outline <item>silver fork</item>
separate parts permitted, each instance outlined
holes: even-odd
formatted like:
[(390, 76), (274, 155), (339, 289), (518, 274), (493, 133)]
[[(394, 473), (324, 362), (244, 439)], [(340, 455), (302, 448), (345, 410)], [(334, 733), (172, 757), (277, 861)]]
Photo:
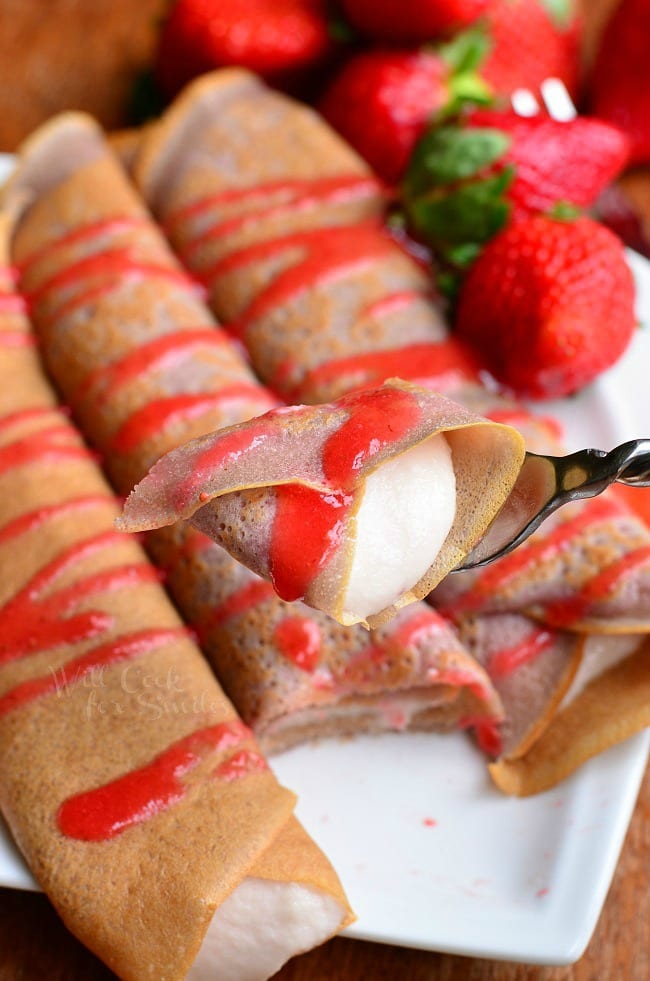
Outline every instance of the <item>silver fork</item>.
[(482, 567), (509, 553), (524, 541), (556, 510), (569, 502), (597, 496), (614, 482), (640, 487), (650, 487), (650, 438), (628, 441), (608, 452), (595, 449), (581, 450), (565, 456), (549, 456), (527, 453), (517, 481), (506, 502), (489, 527), (481, 540), (454, 572)]

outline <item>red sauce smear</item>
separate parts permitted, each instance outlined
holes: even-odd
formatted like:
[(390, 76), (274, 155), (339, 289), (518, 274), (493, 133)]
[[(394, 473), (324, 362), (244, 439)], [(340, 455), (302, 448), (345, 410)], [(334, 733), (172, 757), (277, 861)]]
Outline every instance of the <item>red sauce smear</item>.
[(619, 516), (622, 512), (622, 507), (612, 498), (598, 498), (589, 502), (578, 515), (559, 524), (542, 539), (527, 543), (481, 572), (467, 591), (454, 599), (450, 605), (450, 611), (455, 615), (463, 611), (480, 607), (486, 598), (497, 592), (517, 576), (528, 572), (540, 563), (549, 561), (571, 546), (576, 537), (583, 533), (592, 524)]
[(110, 626), (113, 621), (112, 616), (102, 611), (85, 611), (66, 617), (69, 612), (85, 598), (110, 590), (122, 588), (136, 582), (156, 581), (160, 574), (148, 563), (136, 563), (100, 571), (69, 586), (55, 591), (46, 596), (41, 595), (67, 570), (90, 555), (124, 541), (123, 537), (116, 532), (106, 531), (74, 544), (61, 552), (58, 557), (48, 563), (2, 607), (2, 633), (0, 637), (0, 664), (21, 658), (37, 650), (49, 649), (62, 644), (72, 644), (95, 636)]
[(106, 493), (105, 495), (87, 495), (76, 498), (71, 498), (58, 504), (45, 506), (20, 515), (0, 529), (0, 545), (22, 534), (41, 527), (49, 521), (74, 511), (81, 511), (99, 506), (113, 503), (115, 499)]
[[(280, 207), (302, 208), (308, 205), (366, 197), (378, 193), (385, 194), (385, 190), (377, 178), (355, 175), (340, 175), (327, 178), (283, 180), (249, 187), (233, 188), (200, 198), (172, 212), (165, 221), (165, 230), (172, 234), (177, 226), (192, 218), (203, 216), (212, 209), (239, 203), (252, 204), (278, 195), (285, 199), (279, 202)], [(277, 204), (271, 204), (261, 211), (258, 206), (244, 217), (254, 216), (257, 221), (274, 214)], [(209, 231), (223, 230), (223, 222), (212, 226)]]
[[(94, 455), (87, 447), (80, 445), (75, 433), (67, 426), (62, 425), (37, 432), (0, 448), (0, 474), (21, 466), (34, 463), (47, 463), (69, 459), (94, 459)], [(69, 441), (68, 445), (60, 442), (62, 438)]]
[(145, 227), (149, 224), (149, 219), (129, 216), (98, 220), (90, 224), (76, 228), (59, 237), (47, 243), (22, 259), (18, 265), (18, 270), (23, 276), (30, 271), (33, 265), (44, 258), (48, 258), (53, 252), (66, 247), (88, 242), (95, 238), (100, 240), (107, 236), (118, 235), (123, 232)]
[(216, 777), (227, 782), (231, 782), (252, 773), (259, 773), (268, 771), (269, 767), (265, 759), (258, 753), (249, 749), (243, 749), (222, 763), (215, 769), (214, 774)]
[(209, 412), (222, 408), (226, 402), (245, 399), (262, 403), (260, 408), (268, 408), (269, 397), (265, 389), (253, 383), (246, 382), (227, 386), (212, 394), (180, 394), (151, 401), (128, 417), (111, 440), (110, 447), (115, 452), (128, 453), (146, 441), (155, 437), (170, 426), (201, 417)]
[(217, 279), (254, 263), (265, 261), (295, 250), (298, 255), (292, 263), (257, 294), (237, 321), (228, 325), (228, 329), (242, 338), (251, 323), (269, 314), (276, 308), (286, 305), (308, 289), (325, 284), (370, 264), (392, 253), (394, 247), (379, 222), (369, 222), (356, 225), (298, 232), (247, 247), (218, 261), (201, 273), (201, 280), (209, 286)]
[(421, 416), (421, 409), (416, 399), (408, 392), (388, 388), (369, 395), (364, 393), (351, 395), (341, 402), (350, 413), (349, 417), (338, 430), (329, 437), (323, 449), (323, 470), (326, 478), (334, 487), (348, 489), (354, 482), (360, 470), (385, 448), (399, 442), (417, 425)]
[(274, 640), (283, 657), (302, 670), (308, 673), (313, 672), (318, 665), (322, 651), (322, 638), (320, 628), (313, 620), (300, 617), (288, 616), (278, 623), (274, 632)]
[(15, 293), (7, 293), (5, 294), (0, 294), (0, 315), (11, 314), (25, 314), (27, 311), (27, 304), (24, 297)]
[(79, 657), (71, 659), (60, 667), (44, 676), (31, 679), (19, 684), (0, 697), (0, 717), (10, 712), (23, 707), (44, 696), (55, 694), (62, 694), (85, 677), (101, 668), (140, 656), (149, 652), (159, 646), (189, 636), (189, 631), (185, 628), (157, 628), (140, 631), (94, 647)]
[(466, 716), (459, 720), (458, 724), (459, 728), (464, 729), (473, 728), (479, 748), (487, 755), (493, 757), (498, 757), (502, 750), (503, 742), (499, 722), (489, 717), (484, 717)]
[[(38, 287), (28, 290), (29, 305), (33, 307), (40, 303), (50, 294), (57, 294), (69, 287), (76, 287), (81, 283), (92, 279), (110, 277), (110, 289), (128, 279), (156, 276), (171, 280), (181, 285), (191, 284), (187, 273), (173, 266), (136, 259), (129, 247), (111, 249), (79, 259), (43, 280)], [(63, 244), (59, 241), (53, 244), (58, 248)]]
[(267, 197), (270, 189), (272, 193), (285, 192), (285, 200), (272, 204), (266, 203), (264, 210), (254, 209), (216, 222), (194, 236), (182, 249), (184, 259), (191, 264), (192, 258), (198, 250), (208, 242), (236, 235), (250, 225), (258, 226), (262, 221), (266, 222), (282, 217), (310, 210), (318, 206), (339, 204), (367, 197), (376, 197), (380, 185), (373, 178), (355, 177), (326, 178), (307, 181), (293, 181), (247, 189), (243, 193), (235, 191), (226, 201), (223, 195), (217, 195), (194, 204), (194, 216), (216, 206), (238, 202), (250, 202), (261, 197)]
[(129, 352), (111, 364), (103, 366), (90, 374), (79, 388), (79, 397), (84, 399), (91, 390), (97, 391), (96, 401), (103, 403), (110, 399), (122, 387), (152, 370), (173, 366), (193, 351), (206, 347), (222, 347), (228, 342), (226, 334), (215, 327), (177, 329), (154, 339)]
[(494, 679), (504, 678), (513, 673), (523, 665), (532, 661), (551, 646), (554, 638), (551, 632), (541, 629), (535, 629), (520, 642), (516, 644), (496, 650), (490, 657), (488, 669), (490, 677)]
[(424, 606), (411, 607), (413, 611), (405, 622), (389, 625), (389, 642), (404, 648), (410, 648), (416, 644), (436, 636), (449, 629), (448, 624), (436, 611)]
[(352, 497), (343, 493), (323, 494), (311, 488), (296, 484), (288, 484), (276, 487), (276, 509), (271, 531), (269, 569), (274, 588), (282, 600), (291, 601), (303, 598), (310, 584), (341, 545)]
[(182, 799), (188, 790), (183, 778), (201, 763), (208, 753), (224, 752), (251, 737), (250, 730), (237, 720), (203, 728), (178, 741), (146, 764), (104, 785), (68, 798), (60, 807), (57, 816), (58, 829), (67, 837), (87, 841), (106, 841), (135, 825), (151, 819)]
[[(359, 390), (367, 386), (382, 384), (390, 376), (418, 382), (426, 387), (442, 391), (447, 390), (466, 380), (474, 381), (478, 378), (479, 368), (475, 359), (455, 338), (436, 343), (416, 344), (394, 349), (357, 354), (325, 363), (307, 372), (300, 384), (290, 390), (285, 387), (285, 395), (292, 400), (309, 400), (312, 393), (331, 386), (344, 386), (346, 391)], [(276, 390), (283, 391), (282, 368), (271, 384)]]
[(272, 526), (269, 559), (270, 574), (275, 589), (283, 600), (294, 601), (303, 598), (312, 582), (340, 546), (352, 501), (350, 493), (360, 472), (376, 455), (408, 434), (420, 419), (421, 411), (416, 399), (410, 394), (397, 389), (388, 389), (371, 395), (362, 393), (349, 396), (342, 402), (349, 414), (345, 422), (324, 443), (322, 460), (325, 478), (332, 487), (332, 493), (325, 494), (297, 484), (282, 485), (276, 488), (276, 509)]
[(566, 627), (574, 624), (587, 617), (595, 604), (612, 599), (615, 593), (622, 588), (626, 577), (644, 567), (650, 565), (650, 545), (633, 550), (608, 566), (586, 583), (579, 593), (567, 599), (548, 604), (545, 609), (545, 615), (555, 626)]
[[(275, 596), (275, 592), (269, 583), (261, 579), (254, 579), (235, 591), (217, 607), (213, 611), (210, 620), (210, 626), (220, 626), (235, 618), (248, 612), (259, 604), (268, 600)], [(214, 544), (209, 540), (210, 545)]]
[(252, 452), (276, 431), (272, 423), (262, 417), (251, 422), (246, 428), (234, 431), (222, 437), (213, 446), (199, 454), (193, 464), (192, 473), (186, 480), (180, 481), (175, 491), (174, 506), (181, 514), (193, 502), (197, 500), (201, 488), (209, 478), (212, 471), (225, 467), (239, 459), (242, 455)]
[(21, 331), (0, 330), (0, 347), (11, 348), (15, 349), (32, 347), (36, 347), (36, 340), (33, 335), (25, 330)]

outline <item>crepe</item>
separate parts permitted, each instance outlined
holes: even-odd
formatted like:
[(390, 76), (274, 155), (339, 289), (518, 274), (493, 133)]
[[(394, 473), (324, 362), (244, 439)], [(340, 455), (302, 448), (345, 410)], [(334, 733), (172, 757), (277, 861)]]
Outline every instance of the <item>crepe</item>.
[(138, 532), (186, 518), (272, 584), (285, 600), (299, 599), (345, 623), (360, 622), (378, 627), (402, 607), (425, 595), (470, 552), (505, 502), (514, 485), (524, 454), (524, 442), (516, 430), (475, 417), (454, 402), (407, 383), (396, 381), (321, 406), (278, 408), (253, 420), (192, 441), (164, 456), (128, 497), (119, 527)]
[(213, 311), (227, 329), (245, 344), (257, 375), (287, 402), (326, 402), (354, 388), (379, 384), (394, 375), (444, 391), (478, 375), (477, 363), (460, 343), (449, 337), (438, 304), (433, 304), (433, 284), (427, 269), (413, 261), (383, 227), (386, 194), (367, 166), (312, 110), (266, 87), (256, 76), (237, 68), (211, 73), (190, 86), (161, 118), (143, 133), (133, 170), (136, 182), (185, 264), (206, 288)]
[[(27, 147), (6, 198), (17, 215), (13, 258), (19, 267), (48, 366), (80, 422), (100, 451), (116, 489), (126, 494), (164, 452), (193, 437), (259, 415), (277, 402), (257, 381), (240, 354), (203, 306), (196, 284), (184, 274), (109, 151), (98, 128), (86, 117), (71, 115), (50, 123)], [(234, 561), (225, 551), (189, 527), (176, 525), (147, 537), (147, 547), (166, 574), (166, 582), (238, 708), (266, 748), (278, 750), (319, 733), (371, 731), (409, 727), (446, 729), (472, 718), (500, 718), (501, 706), (483, 669), (463, 651), (451, 627), (420, 603), (378, 635), (357, 627), (344, 628), (299, 603), (282, 603), (265, 583)], [(394, 699), (400, 710), (390, 711)]]
[[(566, 505), (542, 525), (539, 530), (511, 554), (484, 568), (449, 578), (435, 591), (435, 604), (456, 621), (471, 615), (501, 612), (521, 612), (557, 629), (586, 633), (636, 634), (650, 631), (650, 532), (640, 516), (630, 508), (614, 486), (596, 498)], [(563, 450), (561, 428), (556, 421), (547, 417), (535, 417), (521, 408), (511, 408), (487, 398), (481, 408), (489, 418), (519, 426), (531, 451), (542, 453), (561, 454)]]
[[(33, 873), (71, 931), (123, 978), (197, 976), (193, 962), (215, 965), (215, 953), (202, 942), (219, 933), (220, 978), (267, 978), (291, 955), (322, 941), (350, 921), (350, 909), (330, 864), (292, 816), (295, 796), (277, 784), (249, 729), (240, 721), (161, 587), (160, 578), (135, 540), (115, 532), (113, 524), (120, 509), (87, 447), (57, 402), (40, 368), (24, 312), (5, 259), (0, 270), (0, 749), (2, 760), (0, 809)], [(0, 216), (0, 252), (5, 255), (7, 224)], [(291, 924), (298, 916), (305, 919), (298, 931)]]

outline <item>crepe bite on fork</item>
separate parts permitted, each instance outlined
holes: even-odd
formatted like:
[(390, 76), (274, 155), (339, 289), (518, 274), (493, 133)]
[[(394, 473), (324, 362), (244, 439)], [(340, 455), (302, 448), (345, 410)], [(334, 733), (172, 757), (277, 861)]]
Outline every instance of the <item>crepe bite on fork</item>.
[(508, 497), (524, 457), (523, 439), (514, 429), (478, 418), (446, 398), (398, 380), (324, 405), (280, 408), (251, 421), (195, 440), (163, 457), (129, 496), (119, 526), (127, 530), (144, 530), (185, 518), (271, 582), (285, 600), (300, 599), (346, 623), (362, 622), (378, 627), (403, 606), (426, 595), (474, 546)]

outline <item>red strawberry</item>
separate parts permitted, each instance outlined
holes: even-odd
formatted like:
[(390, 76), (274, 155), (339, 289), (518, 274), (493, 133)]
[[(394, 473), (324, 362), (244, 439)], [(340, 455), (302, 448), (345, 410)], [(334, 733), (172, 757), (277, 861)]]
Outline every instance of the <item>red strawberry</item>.
[(323, 96), (321, 110), (330, 123), (344, 136), (387, 182), (397, 182), (403, 174), (414, 146), (433, 116), (465, 98), (486, 101), (489, 92), (472, 71), (483, 50), (468, 34), (436, 51), (426, 50), (403, 51), (378, 49), (359, 53), (351, 58), (336, 75)]
[(326, 10), (326, 0), (176, 0), (162, 29), (157, 59), (157, 76), (165, 92), (172, 96), (188, 81), (197, 75), (220, 66), (239, 65), (249, 68), (272, 80), (290, 78), (296, 73), (320, 61), (331, 49)]
[(603, 226), (585, 216), (569, 222), (536, 215), (509, 226), (488, 244), (465, 278), (459, 301), (456, 322), (458, 335), (473, 345), (496, 378), (519, 395), (536, 398), (562, 397), (578, 390), (615, 362), (627, 347), (635, 327), (633, 280), (619, 239)]
[(561, 202), (587, 208), (623, 169), (627, 158), (627, 144), (624, 135), (617, 129), (596, 119), (581, 116), (566, 122), (556, 121), (545, 115), (523, 118), (510, 111), (474, 110), (458, 124), (431, 128), (419, 143), (412, 158), (404, 186), (404, 203), (412, 226), (419, 235), (440, 253), (453, 261), (459, 246), (470, 260), (478, 248), (511, 218), (518, 219), (532, 213), (550, 211)]
[(507, 94), (522, 86), (536, 91), (546, 78), (555, 77), (562, 80), (572, 95), (577, 95), (579, 75), (579, 51), (582, 25), (578, 0), (491, 0), (486, 20), (488, 33), (492, 43), (492, 49), (481, 69), (481, 74), (498, 93)]
[(460, 29), (476, 21), (489, 6), (492, 0), (342, 0), (342, 6), (350, 22), (363, 33), (373, 38), (396, 43), (423, 42)]
[(650, 2), (646, 0), (623, 0), (604, 30), (591, 81), (591, 106), (594, 114), (617, 125), (626, 132), (631, 144), (630, 160), (634, 163), (650, 162)]

